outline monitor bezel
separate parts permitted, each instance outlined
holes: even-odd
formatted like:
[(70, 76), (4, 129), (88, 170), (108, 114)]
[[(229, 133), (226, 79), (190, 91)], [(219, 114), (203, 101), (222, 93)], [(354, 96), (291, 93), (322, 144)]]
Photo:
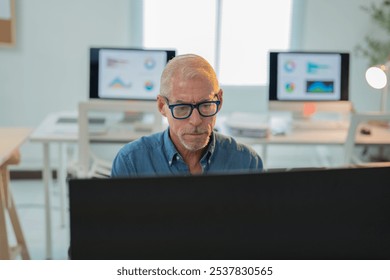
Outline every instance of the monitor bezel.
[(176, 56), (176, 49), (156, 49), (134, 48), (129, 48), (107, 47), (90, 47), (90, 63), (89, 68), (90, 72), (89, 83), (89, 99), (114, 100), (125, 100), (148, 101), (155, 101), (155, 99), (139, 98), (120, 98), (110, 97), (112, 98), (104, 97), (104, 98), (99, 96), (99, 52), (102, 50), (115, 50), (136, 51), (155, 52), (157, 51), (166, 52), (167, 56), (167, 64), (170, 59)]
[[(289, 102), (330, 102), (345, 101), (349, 101), (349, 74), (350, 54), (346, 52), (322, 51), (269, 51), (269, 90), (268, 101)], [(284, 100), (278, 99), (277, 94), (278, 72), (278, 67), (277, 69), (278, 61), (278, 56), (283, 53), (290, 54), (337, 54), (341, 56), (340, 89), (340, 100), (322, 100), (320, 99), (316, 100), (310, 99), (288, 100)]]

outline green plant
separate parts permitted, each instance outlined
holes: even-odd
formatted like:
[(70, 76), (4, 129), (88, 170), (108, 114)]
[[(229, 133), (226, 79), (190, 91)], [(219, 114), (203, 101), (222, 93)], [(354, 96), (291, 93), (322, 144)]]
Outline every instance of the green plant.
[(382, 64), (388, 60), (390, 56), (390, 0), (385, 0), (378, 4), (372, 4), (368, 6), (362, 6), (361, 9), (369, 14), (371, 18), (377, 25), (379, 27), (385, 31), (385, 38), (378, 39), (373, 37), (372, 35), (366, 35), (364, 39), (364, 43), (360, 44), (355, 47), (355, 52), (359, 55), (368, 58), (370, 65)]

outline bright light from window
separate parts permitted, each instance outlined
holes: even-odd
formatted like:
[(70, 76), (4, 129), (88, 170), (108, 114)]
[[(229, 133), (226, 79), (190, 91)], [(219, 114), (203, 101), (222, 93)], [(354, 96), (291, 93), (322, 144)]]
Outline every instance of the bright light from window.
[(241, 1), (224, 0), (222, 7), (222, 23), (220, 69), (220, 81), (222, 84), (239, 85), (263, 85), (268, 83), (268, 53), (269, 49), (288, 50), (290, 43), (290, 35), (291, 11), (292, 5), (291, 1), (281, 0), (264, 1), (252, 0), (239, 0)]
[(216, 6), (215, 1), (205, 0), (197, 0), (193, 1), (185, 0), (144, 0), (144, 10), (143, 25), (144, 29), (143, 40), (144, 47), (149, 48), (172, 48), (177, 50), (176, 54), (194, 53), (203, 56), (213, 65), (215, 58), (215, 8)]
[(268, 50), (289, 50), (290, 42), (292, 0), (276, 0), (270, 1), (248, 0), (222, 0), (222, 11), (220, 52), (218, 68), (214, 65), (216, 56), (215, 52), (216, 20), (216, 0), (144, 0), (143, 45), (148, 48), (173, 48), (177, 50), (177, 54), (190, 53), (196, 53), (206, 58), (214, 67), (219, 69), (219, 78), (222, 85), (264, 85), (268, 83)]

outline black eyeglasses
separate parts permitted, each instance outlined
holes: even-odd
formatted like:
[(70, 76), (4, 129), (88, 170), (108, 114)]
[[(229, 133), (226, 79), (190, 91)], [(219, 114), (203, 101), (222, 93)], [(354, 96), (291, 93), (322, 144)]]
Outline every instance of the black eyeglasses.
[(176, 119), (186, 119), (190, 117), (193, 111), (193, 109), (197, 109), (200, 115), (204, 117), (210, 117), (215, 115), (218, 111), (219, 105), (220, 105), (220, 101), (219, 100), (211, 101), (205, 101), (194, 104), (184, 103), (178, 104), (174, 104), (170, 105), (169, 100), (165, 97), (168, 107), (171, 111), (172, 116)]

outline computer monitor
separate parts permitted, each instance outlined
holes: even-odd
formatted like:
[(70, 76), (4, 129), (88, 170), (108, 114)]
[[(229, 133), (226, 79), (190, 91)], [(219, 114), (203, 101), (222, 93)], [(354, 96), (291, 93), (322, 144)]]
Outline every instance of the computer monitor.
[(305, 105), (310, 104), (323, 111), (332, 111), (343, 110), (350, 111), (351, 107), (349, 100), (349, 53), (341, 52), (325, 52), (303, 51), (271, 51), (269, 54), (269, 95), (268, 97), (270, 110), (305, 110)]
[(288, 101), (335, 101), (348, 100), (349, 68), (349, 53), (331, 52), (300, 52), (286, 51), (284, 52), (270, 52), (269, 57), (269, 100)]
[(101, 48), (90, 48), (90, 88), (89, 97), (92, 99), (111, 99), (134, 100), (155, 100), (160, 91), (160, 80), (161, 74), (167, 62), (175, 56), (176, 50), (160, 49), (115, 48)]
[(301, 260), (314, 259), (318, 260), (331, 259), (390, 259), (390, 189), (388, 183), (390, 179), (390, 168), (321, 169), (265, 172), (261, 173), (155, 177), (141, 178), (75, 179), (69, 180), (71, 259), (126, 259), (131, 260), (180, 259), (257, 260), (266, 259), (279, 260), (288, 259)]

